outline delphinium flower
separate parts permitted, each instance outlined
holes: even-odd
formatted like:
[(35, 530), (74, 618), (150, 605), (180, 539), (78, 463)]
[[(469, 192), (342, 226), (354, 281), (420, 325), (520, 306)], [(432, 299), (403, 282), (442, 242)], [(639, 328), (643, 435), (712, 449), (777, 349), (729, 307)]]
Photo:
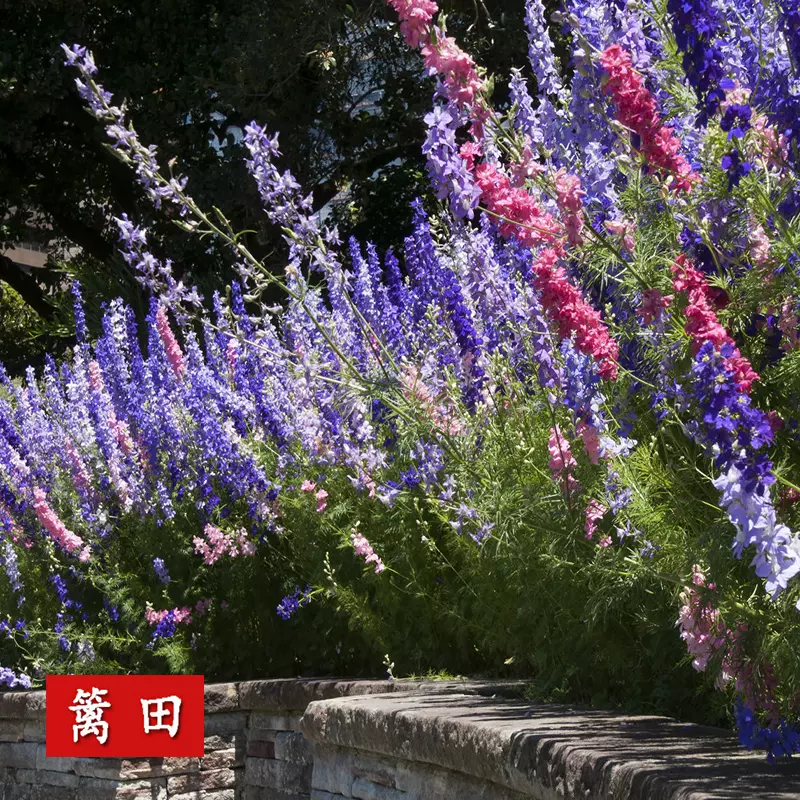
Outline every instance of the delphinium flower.
[(243, 529), (234, 533), (227, 533), (209, 523), (204, 528), (205, 539), (198, 537), (193, 537), (192, 541), (194, 546), (195, 552), (203, 556), (204, 564), (213, 565), (225, 554), (235, 557), (241, 555), (254, 557), (256, 551), (255, 546), (247, 537), (246, 533)]
[(632, 502), (633, 496), (632, 488), (623, 486), (620, 481), (620, 477), (618, 473), (610, 468), (604, 482), (604, 486), (610, 510), (615, 517)]
[(104, 124), (108, 136), (112, 139), (114, 148), (122, 154), (125, 161), (133, 164), (137, 178), (156, 208), (165, 200), (175, 205), (182, 216), (186, 214), (187, 209), (182, 196), (187, 180), (184, 176), (174, 176), (169, 179), (158, 180), (159, 168), (156, 157), (157, 149), (155, 145), (145, 146), (141, 143), (135, 130), (126, 121), (124, 110), (111, 104), (112, 95), (94, 80), (97, 70), (92, 54), (84, 47), (77, 45), (69, 46), (61, 44), (66, 59), (65, 64), (77, 67), (81, 77), (74, 79), (79, 95), (85, 100), (92, 115)]
[(33, 508), (40, 523), (53, 540), (57, 544), (69, 553), (79, 553), (81, 561), (87, 561), (90, 556), (90, 550), (81, 538), (67, 528), (49, 504), (45, 493), (41, 488), (35, 487), (33, 494)]
[(179, 324), (184, 324), (188, 318), (188, 309), (199, 310), (202, 304), (202, 298), (199, 294), (196, 286), (188, 286), (173, 276), (172, 262), (168, 259), (162, 262), (157, 260), (147, 248), (147, 229), (135, 225), (124, 212), (120, 218), (113, 218), (119, 230), (118, 241), (121, 254), (139, 282), (153, 293), (157, 293), (162, 303), (175, 314)]
[(715, 41), (720, 32), (721, 24), (717, 11), (709, 0), (667, 0), (667, 10), (672, 18), (672, 27), (679, 50), (683, 55), (682, 62), (687, 79), (697, 94), (701, 123), (705, 124), (718, 110), (721, 102), (724, 98), (724, 82), (726, 78), (722, 54)]
[(150, 626), (155, 626), (151, 639), (151, 645), (161, 638), (171, 638), (177, 631), (177, 626), (181, 624), (188, 625), (192, 623), (192, 609), (187, 606), (160, 610), (156, 611), (148, 602), (144, 615), (145, 619)]
[(284, 597), (276, 608), (276, 612), (278, 616), (285, 620), (289, 619), (303, 606), (310, 602), (311, 587), (308, 584), (303, 591), (296, 586), (294, 592)]
[(660, 321), (664, 312), (668, 309), (674, 299), (673, 295), (663, 295), (659, 289), (650, 288), (645, 290), (642, 294), (642, 300), (638, 312), (642, 317), (645, 325), (651, 325)]
[(585, 194), (581, 187), (580, 178), (576, 175), (567, 173), (562, 167), (555, 177), (554, 186), (556, 193), (558, 206), (567, 236), (568, 243), (572, 246), (577, 247), (583, 243), (582, 231), (584, 226), (583, 215), (583, 204), (582, 199)]
[(594, 51), (607, 47), (609, 43), (617, 40), (627, 27), (618, 25), (617, 13), (613, 3), (590, 0), (571, 0), (565, 7), (572, 34), (571, 65), (573, 69), (567, 111), (548, 114), (550, 110), (546, 104), (541, 115), (545, 141), (555, 148), (553, 159), (555, 163), (578, 173), (587, 192), (586, 204), (602, 214), (617, 203), (619, 178), (614, 156), (615, 137), (608, 124), (607, 101), (597, 92), (600, 76)]
[(711, 659), (725, 649), (728, 633), (717, 611), (710, 602), (708, 594), (714, 590), (714, 583), (706, 585), (706, 579), (699, 567), (694, 566), (691, 587), (685, 587), (681, 594), (682, 605), (677, 622), (680, 629), (680, 637), (685, 642), (689, 654), (693, 656), (692, 667), (699, 672), (705, 671)]
[(743, 357), (725, 328), (719, 322), (709, 298), (709, 288), (706, 278), (696, 270), (691, 262), (685, 255), (680, 254), (671, 268), (673, 276), (673, 286), (676, 292), (686, 292), (689, 302), (685, 312), (687, 320), (685, 327), (686, 331), (692, 338), (694, 351), (698, 351), (704, 342), (710, 342), (717, 348), (727, 345), (730, 354), (726, 359), (726, 366), (735, 377), (737, 384), (741, 391), (749, 392), (753, 382), (759, 378), (747, 359)]
[(781, 312), (778, 324), (778, 327), (782, 334), (781, 342), (781, 346), (784, 351), (789, 352), (800, 349), (800, 337), (798, 334), (800, 326), (800, 321), (798, 318), (798, 310), (797, 303), (791, 295), (785, 299), (781, 307)]
[(171, 329), (167, 315), (163, 306), (159, 305), (155, 317), (155, 324), (164, 345), (167, 357), (176, 377), (180, 378), (185, 368), (183, 360), (183, 354), (175, 336)]
[(741, 745), (751, 751), (755, 749), (766, 750), (768, 763), (774, 763), (775, 758), (785, 757), (800, 753), (800, 726), (781, 719), (777, 724), (762, 726), (756, 713), (745, 705), (741, 699), (737, 699), (734, 709), (739, 741)]
[(751, 220), (749, 228), (748, 237), (749, 253), (752, 264), (757, 267), (762, 267), (768, 264), (770, 257), (771, 243), (770, 239), (762, 225)]
[(157, 557), (153, 559), (153, 564), (154, 570), (159, 580), (164, 584), (168, 584), (170, 581), (169, 573), (162, 558)]
[(423, 43), (429, 32), (431, 21), (438, 10), (437, 4), (431, 0), (388, 0), (389, 5), (397, 12), (400, 20), (400, 29), (409, 47), (415, 49)]
[(565, 495), (571, 496), (580, 490), (580, 486), (572, 471), (577, 467), (577, 463), (571, 451), (569, 442), (563, 435), (557, 424), (550, 432), (548, 447), (550, 457), (548, 466), (551, 471), (553, 479), (560, 484)]
[(525, 0), (525, 26), (527, 31), (529, 63), (537, 82), (537, 93), (541, 98), (548, 97), (557, 98), (563, 101), (563, 83), (561, 79), (559, 66), (556, 60), (553, 43), (549, 31), (544, 5), (541, 0)]
[(498, 228), (502, 236), (509, 238), (513, 236), (521, 242), (531, 247), (544, 243), (553, 243), (561, 234), (563, 229), (553, 215), (543, 209), (533, 196), (523, 188), (512, 187), (509, 178), (494, 165), (481, 162), (475, 169), (475, 182), (481, 193), (481, 201), (490, 212), (498, 218)]
[(12, 689), (17, 688), (30, 689), (32, 684), (30, 677), (22, 673), (16, 673), (10, 668), (0, 666), (0, 684)]
[(729, 191), (738, 186), (742, 178), (750, 174), (753, 166), (751, 162), (743, 159), (741, 153), (738, 149), (734, 148), (731, 152), (723, 156), (719, 165), (728, 173), (728, 189)]
[(366, 564), (375, 564), (374, 568), (375, 574), (380, 574), (386, 567), (380, 558), (374, 551), (368, 540), (358, 531), (354, 529), (351, 535), (351, 542), (356, 554), (364, 558)]
[(456, 133), (462, 122), (461, 115), (454, 102), (446, 104), (436, 103), (433, 110), (423, 118), (429, 130), (421, 151), (426, 156), (428, 174), (437, 196), (441, 200), (448, 199), (452, 212), (459, 217), (472, 218), (480, 196), (480, 191), (474, 184), (473, 178), (460, 155), (459, 147), (456, 141)]
[(607, 512), (608, 508), (595, 499), (590, 499), (584, 511), (585, 521), (584, 527), (585, 533), (585, 538), (591, 540), (597, 528), (597, 523)]
[(690, 191), (693, 184), (699, 180), (699, 176), (693, 172), (690, 164), (680, 152), (681, 143), (670, 128), (663, 126), (654, 98), (633, 66), (630, 54), (618, 45), (611, 45), (600, 55), (600, 63), (608, 74), (608, 80), (603, 90), (610, 95), (616, 108), (617, 119), (638, 137), (637, 149), (641, 152), (650, 167), (672, 178), (672, 188), (676, 191)]
[(766, 592), (774, 598), (787, 587), (788, 581), (800, 572), (800, 538), (785, 525), (778, 522), (768, 489), (775, 480), (770, 459), (761, 451), (772, 442), (773, 435), (768, 416), (754, 407), (748, 394), (741, 391), (726, 363), (732, 352), (732, 346), (724, 343), (717, 353), (712, 341), (705, 341), (696, 355), (691, 374), (690, 393), (700, 411), (700, 418), (685, 425), (690, 434), (708, 449), (721, 473), (713, 483), (721, 493), (720, 504), (737, 531), (733, 546), (734, 555), (740, 559), (746, 546), (754, 546), (755, 554), (751, 563), (758, 577), (765, 579)]
[(565, 268), (559, 265), (559, 255), (557, 250), (551, 247), (541, 249), (533, 263), (534, 287), (540, 291), (542, 306), (554, 319), (558, 326), (559, 339), (567, 339), (574, 335), (575, 348), (581, 352), (591, 356), (597, 361), (599, 374), (605, 379), (613, 380), (617, 377), (619, 347), (602, 321), (600, 314), (583, 299), (579, 290), (569, 282)]
[(515, 108), (514, 127), (530, 140), (531, 144), (540, 144), (544, 143), (537, 110), (533, 106), (533, 100), (528, 90), (526, 82), (519, 69), (512, 69), (509, 84), (510, 101)]
[[(445, 36), (441, 29), (434, 27), (432, 40), (422, 45), (421, 52), (426, 67), (430, 75), (440, 75), (443, 82), (443, 92), (448, 99), (460, 106), (472, 107), (477, 97), (485, 88), (483, 80), (479, 77), (475, 63), (471, 57), (461, 49), (453, 38)], [(473, 109), (473, 120), (478, 121), (482, 116), (478, 109)]]
[(21, 606), (24, 601), (24, 584), (21, 577), (18, 558), (15, 549), (10, 541), (6, 540), (3, 544), (3, 564), (12, 590), (18, 595), (17, 604)]

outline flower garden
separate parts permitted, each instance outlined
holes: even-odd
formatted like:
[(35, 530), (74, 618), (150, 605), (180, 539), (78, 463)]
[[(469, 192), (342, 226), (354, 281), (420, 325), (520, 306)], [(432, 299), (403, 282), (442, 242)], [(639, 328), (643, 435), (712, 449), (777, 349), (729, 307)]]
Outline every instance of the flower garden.
[(281, 162), (278, 134), (252, 122), (244, 132), (249, 169), (270, 221), (282, 229), (287, 246), (285, 272), (276, 276), (252, 255), (221, 209), (199, 207), (177, 163), (162, 163), (106, 87), (86, 47), (64, 45), (64, 57), (87, 109), (155, 206), (186, 233), (227, 247), (240, 275), (224, 292), (201, 298), (188, 266), (161, 260), (149, 248), (149, 232), (129, 218), (116, 219), (120, 253), (152, 298), (144, 323), (121, 301), (107, 304), (99, 337), (87, 332), (82, 287), (73, 285), (75, 343), (70, 355), (16, 380), (0, 372), (0, 554), (7, 579), (0, 587), (0, 678), (7, 687), (31, 687), (52, 672), (202, 672), (216, 679), (294, 674), (514, 676), (528, 678), (535, 697), (660, 713), (737, 728), (741, 743), (774, 759), (800, 751), (800, 120), (800, 5), (794, 0), (750, 4), (719, 0), (568, 0), (558, 16), (572, 53), (567, 70), (556, 60), (542, 0), (525, 2), (534, 83), (514, 72), (509, 107), (492, 105), (492, 78), (450, 37), (434, 0), (390, 0), (403, 39), (438, 82), (423, 143), (432, 192), (414, 202), (414, 224), (395, 251), (337, 237)]

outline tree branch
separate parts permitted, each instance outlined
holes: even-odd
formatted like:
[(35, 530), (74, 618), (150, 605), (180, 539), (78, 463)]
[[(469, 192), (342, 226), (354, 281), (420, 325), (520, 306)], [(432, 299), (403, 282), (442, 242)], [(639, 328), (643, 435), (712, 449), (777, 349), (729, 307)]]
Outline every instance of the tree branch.
[(39, 282), (25, 271), (23, 266), (7, 256), (0, 254), (0, 280), (4, 281), (20, 295), (26, 304), (32, 308), (43, 319), (52, 319), (55, 314), (56, 309), (46, 298), (45, 292)]

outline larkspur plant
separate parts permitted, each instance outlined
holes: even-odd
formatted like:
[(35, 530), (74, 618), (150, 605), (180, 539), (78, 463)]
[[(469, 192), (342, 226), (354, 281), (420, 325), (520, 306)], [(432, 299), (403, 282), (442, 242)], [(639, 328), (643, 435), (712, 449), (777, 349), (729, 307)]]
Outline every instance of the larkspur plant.
[[(162, 171), (156, 147), (143, 145), (125, 111), (100, 84), (92, 55), (82, 46), (63, 47), (80, 95), (156, 208), (166, 209), (187, 235), (209, 236), (228, 251), (239, 278), (207, 301), (157, 253), (159, 243), (135, 220), (117, 219), (121, 254), (153, 298), (143, 326), (120, 301), (109, 303), (96, 340), (87, 333), (80, 287), (74, 286), (76, 343), (70, 358), (14, 380), (0, 371), (0, 524), (5, 575), (1, 682), (23, 687), (55, 670), (198, 669), (214, 676), (379, 669), (387, 651), (407, 673), (443, 670), (533, 676), (536, 695), (664, 712), (707, 722), (735, 721), (742, 744), (780, 758), (800, 750), (800, 536), (800, 420), (798, 141), (800, 43), (796, 3), (786, 0), (752, 6), (721, 0), (659, 4), (569, 0), (560, 15), (573, 61), (567, 76), (556, 61), (542, 2), (526, 3), (533, 83), (517, 68), (510, 83), (512, 106), (504, 114), (491, 106), (491, 80), (449, 35), (434, 0), (391, 0), (401, 35), (438, 81), (423, 148), (435, 196), (414, 202), (414, 222), (397, 255), (351, 239), (346, 245), (322, 221), (290, 172), (280, 170), (279, 137), (254, 122), (245, 129), (248, 164), (270, 220), (283, 229), (287, 246), (284, 274), (268, 273), (217, 209), (208, 214), (190, 197), (185, 177)], [(277, 286), (285, 292), (282, 306), (266, 306), (264, 289)]]

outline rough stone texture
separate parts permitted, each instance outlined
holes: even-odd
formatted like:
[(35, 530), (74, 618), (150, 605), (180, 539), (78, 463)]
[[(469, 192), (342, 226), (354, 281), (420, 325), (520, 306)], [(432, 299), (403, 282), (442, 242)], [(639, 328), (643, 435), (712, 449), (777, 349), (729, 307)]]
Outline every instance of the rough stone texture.
[[(800, 764), (768, 766), (762, 755), (743, 752), (729, 733), (657, 717), (641, 717), (556, 706), (538, 706), (465, 694), (396, 694), (315, 702), (307, 708), (303, 721), (303, 733), (315, 743), (316, 760), (312, 784), (316, 788), (349, 796), (343, 789), (322, 779), (328, 746), (386, 755), (412, 765), (396, 772), (397, 788), (406, 792), (408, 799), (452, 796), (438, 793), (434, 784), (422, 782), (416, 790), (414, 776), (420, 765), (430, 765), (496, 785), (500, 789), (540, 798), (597, 798), (641, 800), (698, 800), (702, 798), (736, 800), (800, 797)], [(503, 797), (478, 793), (474, 797)]]
[(800, 762), (769, 767), (762, 755), (742, 752), (729, 733), (654, 717), (639, 717), (553, 706), (532, 706), (521, 701), (521, 683), (300, 680), (296, 679), (210, 685), (205, 689), (205, 754), (203, 758), (141, 759), (46, 758), (44, 692), (0, 694), (0, 800), (451, 800), (518, 800), (526, 796), (544, 800), (769, 800), (800, 798)]

